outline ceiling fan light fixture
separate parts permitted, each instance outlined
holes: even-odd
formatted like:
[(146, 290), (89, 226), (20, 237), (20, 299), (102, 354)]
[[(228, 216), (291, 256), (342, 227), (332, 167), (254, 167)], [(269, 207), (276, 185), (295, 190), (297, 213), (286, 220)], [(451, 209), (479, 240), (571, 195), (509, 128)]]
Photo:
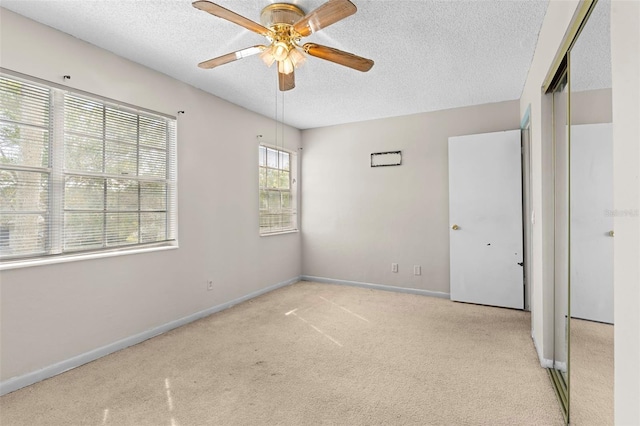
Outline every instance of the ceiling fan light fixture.
[(289, 58), (295, 67), (295, 68), (299, 68), (306, 60), (306, 58), (304, 54), (298, 49), (294, 47), (290, 50), (289, 54)]
[(273, 46), (271, 46), (267, 48), (259, 55), (263, 62), (269, 67), (275, 62), (275, 58), (273, 54)]
[(276, 41), (272, 46), (272, 54), (276, 61), (282, 61), (286, 59), (289, 54), (289, 47), (286, 42), (280, 41)]

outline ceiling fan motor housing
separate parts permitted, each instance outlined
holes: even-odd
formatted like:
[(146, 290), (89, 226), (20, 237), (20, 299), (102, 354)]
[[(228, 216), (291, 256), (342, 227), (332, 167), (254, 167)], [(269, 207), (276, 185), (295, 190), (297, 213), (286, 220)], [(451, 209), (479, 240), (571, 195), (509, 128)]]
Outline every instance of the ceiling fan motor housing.
[(262, 25), (268, 28), (271, 28), (276, 25), (293, 25), (306, 15), (300, 8), (292, 4), (284, 3), (275, 3), (269, 5), (262, 10), (260, 20)]

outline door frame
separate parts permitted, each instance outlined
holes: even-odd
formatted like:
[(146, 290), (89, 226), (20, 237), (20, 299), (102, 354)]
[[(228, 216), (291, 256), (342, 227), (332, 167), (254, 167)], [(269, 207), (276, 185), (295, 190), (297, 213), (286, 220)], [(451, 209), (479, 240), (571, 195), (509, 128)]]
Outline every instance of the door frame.
[(532, 169), (531, 140), (530, 128), (531, 118), (531, 105), (529, 104), (520, 124), (521, 134), (522, 164), (522, 177), (523, 245), (523, 258), (524, 310), (533, 312), (532, 306), (533, 268), (532, 262), (533, 258), (533, 233), (534, 217), (533, 202), (532, 179), (531, 173)]

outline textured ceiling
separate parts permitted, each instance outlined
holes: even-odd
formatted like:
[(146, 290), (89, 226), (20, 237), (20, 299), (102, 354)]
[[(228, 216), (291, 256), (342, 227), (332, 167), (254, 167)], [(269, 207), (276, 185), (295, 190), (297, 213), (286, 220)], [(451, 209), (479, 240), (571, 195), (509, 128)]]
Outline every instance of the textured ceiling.
[[(375, 60), (372, 71), (363, 73), (312, 57), (296, 73), (296, 88), (284, 94), (284, 122), (301, 129), (515, 99), (520, 98), (547, 5), (547, 0), (419, 1), (351, 0), (358, 8), (357, 13), (304, 39), (357, 54)], [(198, 69), (197, 63), (223, 54), (265, 42), (264, 38), (241, 27), (193, 8), (190, 0), (113, 0), (91, 1), (53, 0), (2, 0), (3, 7), (40, 22), (192, 85), (248, 109), (273, 118), (278, 96), (278, 109), (282, 106), (282, 95), (277, 92), (276, 67), (267, 68), (257, 55), (210, 70)], [(216, 0), (217, 4), (258, 22), (261, 9), (274, 1), (264, 0)], [(292, 2), (308, 12), (323, 4), (325, 0), (298, 0)]]

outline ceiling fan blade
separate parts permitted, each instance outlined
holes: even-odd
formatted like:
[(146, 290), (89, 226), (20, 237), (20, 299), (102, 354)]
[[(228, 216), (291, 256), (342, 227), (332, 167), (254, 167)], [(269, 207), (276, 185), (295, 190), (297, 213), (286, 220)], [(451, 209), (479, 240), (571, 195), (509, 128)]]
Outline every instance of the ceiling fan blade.
[(290, 74), (285, 74), (281, 72), (278, 72), (279, 90), (282, 91), (287, 91), (292, 89), (295, 88), (295, 78), (293, 70)]
[(258, 45), (252, 47), (241, 50), (223, 55), (200, 63), (199, 62), (198, 67), (205, 69), (211, 69), (224, 64), (231, 62), (253, 55), (257, 54), (263, 51), (267, 46)]
[(305, 16), (294, 24), (294, 28), (301, 36), (305, 37), (317, 31), (343, 19), (355, 13), (357, 10), (356, 6), (348, 0), (329, 0)]
[(259, 34), (265, 36), (269, 36), (273, 35), (271, 30), (251, 20), (233, 12), (214, 3), (204, 0), (199, 0), (192, 3), (193, 7), (234, 23)]
[(374, 64), (374, 61), (346, 52), (333, 48), (312, 43), (307, 43), (303, 45), (303, 50), (310, 55), (315, 57), (333, 62), (362, 72), (366, 72), (370, 70)]

